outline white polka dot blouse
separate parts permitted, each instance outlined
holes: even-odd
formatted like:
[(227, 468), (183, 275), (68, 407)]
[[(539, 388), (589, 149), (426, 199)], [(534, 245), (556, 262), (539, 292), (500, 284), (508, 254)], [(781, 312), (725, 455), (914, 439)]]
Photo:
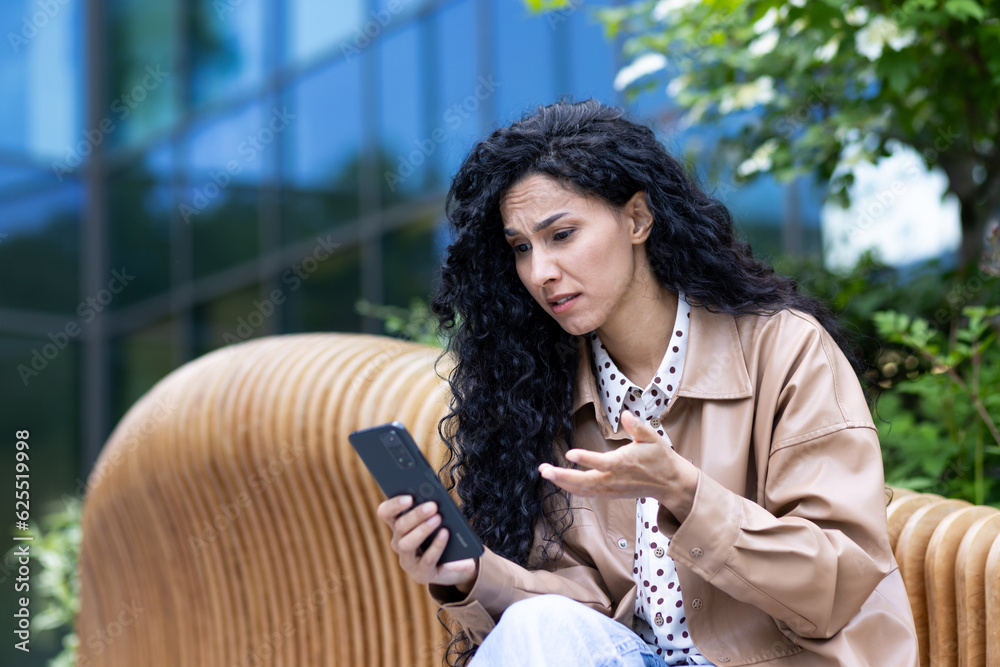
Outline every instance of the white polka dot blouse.
[[(634, 629), (647, 643), (656, 647), (656, 651), (668, 665), (712, 665), (697, 650), (688, 632), (681, 591), (672, 559), (666, 552), (670, 540), (659, 533), (656, 521), (658, 504), (654, 498), (648, 497), (636, 500), (636, 532), (633, 575), (637, 588), (635, 606)], [(672, 336), (660, 365), (649, 385), (643, 388), (638, 387), (617, 368), (595, 330), (590, 335), (592, 354), (602, 406), (616, 433), (619, 427), (622, 410), (628, 410), (666, 437), (659, 420), (674, 392), (681, 375), (687, 344), (690, 307), (683, 293), (679, 293), (677, 313)]]

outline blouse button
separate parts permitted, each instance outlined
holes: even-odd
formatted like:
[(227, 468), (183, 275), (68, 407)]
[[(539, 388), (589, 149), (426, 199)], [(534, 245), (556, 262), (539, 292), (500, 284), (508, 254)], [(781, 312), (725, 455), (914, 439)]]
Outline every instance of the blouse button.
[(628, 544), (627, 540), (624, 538), (620, 538), (617, 543), (619, 547), (623, 549), (627, 548)]
[(662, 626), (664, 623), (664, 619), (661, 613), (657, 612), (654, 618), (654, 623), (658, 626)]
[(694, 598), (691, 603), (692, 609), (697, 610), (695, 611), (701, 610), (703, 606), (703, 602), (701, 598)]
[(659, 428), (660, 426), (660, 420), (657, 418), (653, 418), (650, 420), (650, 424), (652, 428)]
[(662, 547), (657, 547), (654, 551), (654, 555), (658, 558), (664, 557), (663, 556), (665, 552)]

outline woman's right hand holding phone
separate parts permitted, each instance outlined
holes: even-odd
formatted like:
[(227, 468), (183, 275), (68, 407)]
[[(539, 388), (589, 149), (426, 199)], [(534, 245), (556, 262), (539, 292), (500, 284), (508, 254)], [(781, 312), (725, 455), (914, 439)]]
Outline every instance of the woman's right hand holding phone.
[(377, 516), (392, 529), (391, 548), (398, 554), (400, 565), (417, 583), (455, 586), (463, 595), (470, 591), (478, 573), (478, 558), (470, 558), (441, 564), (437, 564), (447, 544), (449, 532), (443, 527), (425, 551), (419, 554), (420, 546), (441, 524), (442, 517), (433, 501), (426, 502), (408, 512), (413, 502), (412, 496), (401, 495), (387, 499), (378, 506)]

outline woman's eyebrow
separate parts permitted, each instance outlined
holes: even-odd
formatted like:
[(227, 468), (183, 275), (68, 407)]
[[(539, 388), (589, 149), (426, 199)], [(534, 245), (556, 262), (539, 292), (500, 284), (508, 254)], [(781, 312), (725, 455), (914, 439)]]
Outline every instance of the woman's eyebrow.
[[(567, 212), (561, 212), (552, 215), (537, 224), (533, 227), (532, 231), (536, 233), (543, 230), (559, 218), (569, 213)], [(515, 229), (505, 227), (504, 232), (507, 236), (514, 236), (519, 232)]]

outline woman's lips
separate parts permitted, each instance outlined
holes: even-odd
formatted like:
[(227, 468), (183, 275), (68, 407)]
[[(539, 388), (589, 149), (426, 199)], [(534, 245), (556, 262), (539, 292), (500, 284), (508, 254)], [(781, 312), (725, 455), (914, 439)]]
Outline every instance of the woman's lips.
[(558, 314), (563, 312), (567, 310), (575, 304), (579, 298), (580, 294), (578, 294), (568, 300), (560, 304), (553, 304), (552, 309), (554, 313)]

